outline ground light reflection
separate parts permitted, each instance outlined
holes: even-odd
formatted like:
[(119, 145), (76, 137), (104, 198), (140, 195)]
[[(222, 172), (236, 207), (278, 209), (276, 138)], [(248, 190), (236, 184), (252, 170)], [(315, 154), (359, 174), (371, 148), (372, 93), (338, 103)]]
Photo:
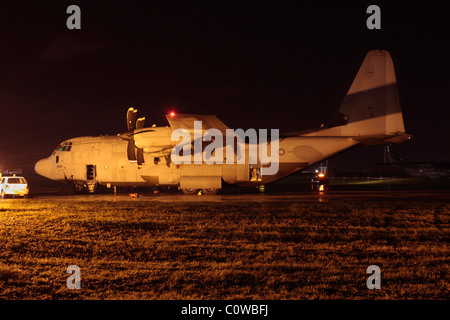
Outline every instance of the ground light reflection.
[(328, 188), (326, 185), (320, 184), (318, 190), (319, 190), (318, 195), (319, 195), (318, 200), (318, 202), (327, 202), (329, 201), (329, 197), (327, 196), (327, 192), (326, 192)]

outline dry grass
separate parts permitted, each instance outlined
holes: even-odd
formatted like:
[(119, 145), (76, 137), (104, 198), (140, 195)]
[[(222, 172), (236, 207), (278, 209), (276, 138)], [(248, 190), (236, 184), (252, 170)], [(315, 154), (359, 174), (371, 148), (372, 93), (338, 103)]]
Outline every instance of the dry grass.
[[(450, 204), (444, 203), (304, 203), (184, 203), (168, 204), (150, 201), (97, 202), (28, 200), (10, 200), (0, 203), (0, 298), (9, 299), (296, 299), (450, 299), (449, 271)], [(373, 263), (381, 267), (382, 290), (368, 290), (366, 286), (366, 268)], [(67, 267), (74, 264), (81, 268), (82, 290), (70, 290), (66, 288)]]

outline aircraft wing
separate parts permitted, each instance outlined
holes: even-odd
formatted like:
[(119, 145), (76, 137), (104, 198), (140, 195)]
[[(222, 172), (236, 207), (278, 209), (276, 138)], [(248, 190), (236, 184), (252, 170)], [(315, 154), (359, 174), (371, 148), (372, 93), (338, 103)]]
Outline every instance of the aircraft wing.
[(178, 114), (174, 116), (168, 115), (166, 117), (172, 129), (172, 130), (181, 129), (185, 129), (192, 133), (194, 130), (194, 121), (202, 121), (202, 133), (209, 129), (218, 129), (225, 137), (226, 129), (230, 128), (227, 126), (214, 115), (208, 115), (186, 114)]

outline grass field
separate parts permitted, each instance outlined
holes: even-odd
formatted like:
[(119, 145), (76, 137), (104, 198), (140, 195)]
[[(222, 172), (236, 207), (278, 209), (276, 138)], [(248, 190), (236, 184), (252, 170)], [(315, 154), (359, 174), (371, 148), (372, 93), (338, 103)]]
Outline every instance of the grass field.
[[(324, 203), (178, 203), (170, 204), (151, 201), (95, 202), (54, 201), (33, 199), (23, 200), (11, 199), (0, 203), (0, 299), (290, 299), (450, 299), (449, 251), (450, 229), (450, 204), (421, 202), (371, 203), (328, 202)], [(381, 269), (381, 290), (369, 290), (366, 285), (368, 265), (378, 265)], [(81, 270), (81, 290), (69, 290), (66, 285), (68, 265), (78, 265)]]

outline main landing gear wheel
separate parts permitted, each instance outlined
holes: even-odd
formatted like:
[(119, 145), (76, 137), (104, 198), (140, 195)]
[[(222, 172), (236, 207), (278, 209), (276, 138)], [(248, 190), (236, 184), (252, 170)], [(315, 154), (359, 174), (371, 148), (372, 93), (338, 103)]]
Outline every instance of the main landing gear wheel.
[(214, 195), (218, 193), (219, 191), (219, 189), (208, 188), (204, 188), (203, 190), (202, 188), (203, 194), (208, 195)]
[(195, 189), (196, 188), (192, 189), (182, 189), (182, 192), (187, 195), (194, 195), (198, 193), (199, 189)]
[(84, 192), (85, 189), (84, 184), (78, 183), (74, 183), (73, 188), (73, 189), (75, 193), (80, 193)]

